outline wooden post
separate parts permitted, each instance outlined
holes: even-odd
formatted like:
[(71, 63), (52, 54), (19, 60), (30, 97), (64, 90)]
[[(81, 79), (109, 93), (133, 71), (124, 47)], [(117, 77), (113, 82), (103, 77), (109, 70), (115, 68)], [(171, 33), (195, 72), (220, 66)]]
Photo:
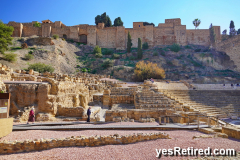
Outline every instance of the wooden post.
[(207, 117), (208, 119), (207, 124), (208, 122), (208, 127), (211, 127), (210, 121), (209, 117)]
[(197, 118), (198, 130), (199, 128), (199, 114)]

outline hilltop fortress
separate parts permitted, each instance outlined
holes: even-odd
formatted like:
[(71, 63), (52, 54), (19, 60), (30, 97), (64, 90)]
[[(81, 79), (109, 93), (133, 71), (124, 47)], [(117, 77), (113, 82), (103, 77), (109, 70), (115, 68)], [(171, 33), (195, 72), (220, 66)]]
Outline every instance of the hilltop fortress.
[[(146, 42), (151, 46), (162, 45), (170, 45), (174, 43), (177, 43), (181, 45), (193, 44), (198, 45), (204, 45), (206, 46), (210, 44), (209, 37), (209, 29), (195, 29), (187, 30), (186, 25), (182, 25), (180, 17), (175, 19), (165, 19), (165, 23), (159, 23), (157, 27), (155, 27), (152, 25), (148, 25), (144, 26), (142, 22), (133, 22), (133, 28), (125, 28), (124, 26), (112, 27), (105, 27), (103, 23), (98, 23), (98, 25), (89, 25), (85, 24), (81, 25), (69, 26), (64, 25), (61, 21), (57, 21), (53, 22), (49, 20), (45, 20), (41, 22), (41, 27), (34, 27), (34, 24), (38, 21), (33, 21), (30, 23), (25, 23), (9, 22), (8, 25), (14, 27), (13, 37), (27, 37), (35, 35), (43, 37), (50, 37), (55, 34), (59, 35), (59, 37), (67, 39), (72, 39), (78, 42), (85, 43), (92, 46), (99, 45), (100, 47), (107, 48), (126, 49), (127, 45), (127, 35), (129, 30), (132, 40), (132, 47), (137, 47), (138, 38), (141, 38), (143, 43)], [(221, 38), (220, 30), (220, 26), (213, 26), (215, 31), (216, 37), (217, 42), (220, 42)]]

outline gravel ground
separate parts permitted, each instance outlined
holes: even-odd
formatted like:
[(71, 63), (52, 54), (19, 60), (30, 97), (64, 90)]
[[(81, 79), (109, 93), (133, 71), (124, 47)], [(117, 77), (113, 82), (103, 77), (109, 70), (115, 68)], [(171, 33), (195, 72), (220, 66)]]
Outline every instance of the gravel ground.
[[(124, 145), (110, 145), (94, 147), (76, 147), (58, 148), (36, 152), (21, 153), (17, 154), (5, 155), (0, 156), (0, 159), (7, 160), (35, 159), (88, 159), (102, 159), (106, 160), (119, 159), (156, 159), (156, 149), (172, 149), (175, 147), (187, 148), (190, 147), (206, 149), (208, 146), (212, 149), (218, 148), (218, 149), (222, 148), (226, 149), (231, 148), (235, 149), (236, 151), (240, 151), (240, 140), (233, 139), (215, 138), (202, 138), (192, 139), (193, 136), (198, 136), (203, 134), (197, 131), (196, 131), (162, 131), (170, 135), (171, 139), (161, 139), (136, 143), (132, 144)], [(122, 135), (142, 132), (144, 133), (157, 132), (155, 131), (135, 131), (127, 131), (117, 130), (109, 131), (89, 130), (87, 131), (24, 131), (14, 132), (4, 138), (5, 140), (26, 139), (44, 138), (51, 137), (67, 137), (77, 135), (84, 135), (88, 136), (100, 134), (103, 135), (110, 135), (116, 133)], [(182, 156), (166, 157), (162, 156), (161, 160), (162, 159), (182, 159), (195, 158), (193, 157), (180, 157)]]

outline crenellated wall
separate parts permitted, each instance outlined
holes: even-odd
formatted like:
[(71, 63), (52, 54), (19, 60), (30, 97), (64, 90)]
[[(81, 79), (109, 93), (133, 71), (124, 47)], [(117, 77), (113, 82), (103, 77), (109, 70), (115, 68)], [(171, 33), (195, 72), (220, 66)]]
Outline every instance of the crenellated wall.
[[(98, 26), (85, 24), (81, 25), (69, 26), (64, 25), (61, 21), (52, 22), (48, 23), (42, 23), (41, 27), (34, 27), (35, 20), (31, 23), (22, 23), (10, 22), (7, 24), (14, 27), (13, 37), (28, 37), (34, 35), (45, 37), (49, 37), (55, 34), (59, 35), (59, 37), (68, 39), (72, 39), (79, 42), (83, 42), (93, 46), (98, 45), (104, 48), (109, 48), (126, 49), (128, 32), (130, 32), (132, 40), (132, 47), (136, 48), (138, 44), (138, 38), (141, 38), (142, 43), (147, 42), (151, 48), (152, 47), (158, 45), (172, 45), (173, 43), (177, 43), (181, 45), (193, 44), (198, 45), (209, 45), (209, 29), (203, 29), (187, 30), (186, 25), (182, 25), (180, 17), (175, 19), (166, 19), (164, 23), (159, 23), (157, 27), (153, 27), (153, 25), (148, 25), (144, 26), (142, 22), (133, 22), (133, 28), (126, 28), (122, 26), (114, 27), (104, 27), (104, 23), (99, 23)], [(215, 31), (217, 42), (221, 41), (220, 26), (213, 26)], [(82, 37), (83, 41), (79, 41), (81, 36), (85, 36), (87, 37)]]

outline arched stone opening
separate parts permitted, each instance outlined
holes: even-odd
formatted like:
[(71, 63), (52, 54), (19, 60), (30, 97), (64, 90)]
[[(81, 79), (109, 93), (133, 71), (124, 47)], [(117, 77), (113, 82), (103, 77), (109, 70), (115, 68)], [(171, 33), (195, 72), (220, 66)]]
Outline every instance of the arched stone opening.
[(63, 38), (66, 39), (67, 39), (67, 35), (65, 34), (63, 34)]
[(79, 36), (79, 42), (87, 44), (87, 35), (83, 35), (85, 34)]

